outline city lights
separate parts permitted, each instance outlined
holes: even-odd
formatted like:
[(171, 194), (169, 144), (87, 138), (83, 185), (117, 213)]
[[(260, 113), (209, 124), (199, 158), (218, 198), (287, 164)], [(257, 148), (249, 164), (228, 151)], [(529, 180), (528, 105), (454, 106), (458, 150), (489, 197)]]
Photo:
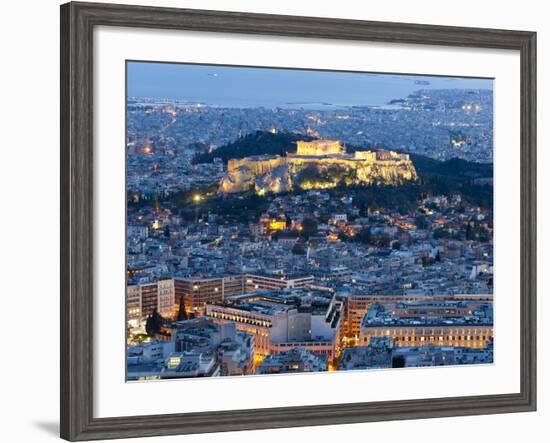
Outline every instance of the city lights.
[[(193, 98), (128, 97), (127, 117), (127, 268), (126, 311), (128, 381), (202, 377), (267, 375), (492, 363), (494, 358), (493, 263), (493, 81), (461, 79), (449, 83), (438, 77), (421, 84), (415, 76), (384, 76), (384, 86), (373, 87), (369, 75), (362, 80), (362, 93), (339, 97), (342, 74), (317, 73), (330, 87), (318, 89), (314, 81), (308, 98), (290, 82), (280, 86), (280, 72), (262, 68), (216, 67), (216, 83), (222, 85), (230, 76), (239, 85), (239, 102), (201, 93), (201, 83), (192, 79), (201, 66), (165, 64), (163, 70), (186, 70)], [(237, 75), (240, 71), (268, 78), (276, 97), (293, 91), (295, 96), (270, 100)], [(287, 73), (309, 82), (309, 71), (291, 70)], [(224, 75), (226, 69), (233, 69), (234, 76)], [(136, 79), (128, 77), (129, 90)], [(379, 96), (380, 103), (366, 102)], [(163, 84), (162, 77), (150, 84)]]

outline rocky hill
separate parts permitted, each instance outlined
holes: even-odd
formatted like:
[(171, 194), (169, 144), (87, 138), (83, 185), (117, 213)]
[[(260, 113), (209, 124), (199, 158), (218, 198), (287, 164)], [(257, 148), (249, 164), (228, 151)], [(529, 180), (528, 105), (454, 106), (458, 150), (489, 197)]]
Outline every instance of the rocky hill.
[(316, 140), (312, 141), (297, 141), (298, 149), (296, 153), (288, 153), (284, 156), (278, 155), (259, 155), (247, 157), (243, 159), (231, 159), (228, 163), (227, 173), (220, 182), (219, 193), (231, 193), (252, 191), (262, 195), (266, 193), (277, 193), (295, 190), (326, 189), (338, 186), (366, 185), (400, 185), (417, 179), (416, 170), (408, 155), (389, 151), (359, 151), (349, 154), (338, 140)]
[[(208, 153), (196, 155), (194, 163), (210, 163), (216, 158), (221, 158), (226, 165), (231, 160), (266, 156), (273, 165), (261, 174), (248, 167), (242, 167), (227, 173), (220, 185), (220, 190), (225, 193), (257, 190), (261, 193), (286, 191), (297, 188), (306, 189), (314, 184), (318, 187), (333, 187), (335, 183), (371, 185), (398, 184), (408, 181), (400, 178), (416, 176), (423, 183), (435, 184), (443, 189), (457, 189), (465, 185), (474, 183), (476, 179), (491, 179), (493, 174), (493, 163), (476, 163), (456, 158), (445, 161), (441, 161), (417, 154), (408, 154), (415, 171), (413, 174), (405, 163), (397, 168), (382, 168), (378, 166), (367, 169), (363, 167), (362, 179), (357, 180), (357, 171), (337, 165), (309, 165), (308, 167), (285, 164), (283, 160), (287, 153), (296, 153), (296, 142), (300, 140), (309, 141), (313, 138), (297, 133), (257, 131)], [(347, 145), (346, 150), (351, 156), (356, 152), (361, 152), (365, 149)]]

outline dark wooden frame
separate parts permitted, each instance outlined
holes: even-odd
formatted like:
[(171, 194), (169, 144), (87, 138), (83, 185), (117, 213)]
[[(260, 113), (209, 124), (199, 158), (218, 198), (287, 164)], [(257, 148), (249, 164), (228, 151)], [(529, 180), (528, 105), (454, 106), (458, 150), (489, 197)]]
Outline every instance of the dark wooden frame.
[[(536, 33), (530, 32), (288, 16), (86, 3), (69, 3), (61, 6), (61, 325), (61, 437), (70, 441), (304, 426), (527, 411), (536, 410)], [(521, 58), (521, 381), (521, 393), (464, 397), (361, 403), (215, 412), (104, 418), (93, 418), (93, 325), (92, 318), (93, 294), (92, 225), (93, 221), (92, 126), (93, 109), (92, 96), (92, 34), (97, 25), (238, 33), (387, 42), (507, 49), (518, 50)]]

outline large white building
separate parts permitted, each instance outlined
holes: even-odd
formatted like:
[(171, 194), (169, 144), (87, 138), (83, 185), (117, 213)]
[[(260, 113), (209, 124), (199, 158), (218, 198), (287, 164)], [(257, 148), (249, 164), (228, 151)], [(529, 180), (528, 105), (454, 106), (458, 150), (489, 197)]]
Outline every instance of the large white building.
[(342, 329), (346, 339), (352, 343), (359, 344), (359, 338), (361, 330), (361, 324), (366, 314), (373, 304), (378, 303), (384, 305), (393, 305), (397, 302), (414, 302), (427, 301), (448, 300), (463, 301), (478, 305), (484, 303), (492, 303), (493, 299), (492, 294), (457, 294), (452, 296), (446, 295), (431, 295), (417, 294), (391, 295), (376, 294), (350, 293), (343, 292), (337, 292), (336, 298), (343, 302), (344, 310), (344, 321)]
[(283, 353), (296, 348), (304, 348), (316, 354), (323, 354), (327, 356), (328, 361), (332, 362), (340, 350), (341, 333), (340, 332), (342, 304), (333, 297), (332, 293), (302, 289), (288, 289), (272, 291), (259, 291), (255, 293), (232, 297), (225, 305), (206, 305), (206, 315), (220, 323), (234, 322), (239, 330), (245, 331), (255, 337), (255, 353), (260, 356)]
[(377, 303), (370, 307), (362, 321), (359, 341), (362, 346), (367, 346), (374, 337), (391, 337), (396, 347), (427, 346), (444, 346), (474, 348), (480, 349), (485, 347), (493, 340), (493, 310), (492, 303), (460, 300), (420, 300), (422, 301), (400, 302), (384, 305)]
[(244, 276), (245, 280), (245, 288), (247, 292), (252, 292), (258, 290), (274, 290), (288, 288), (303, 288), (314, 283), (314, 278), (312, 275), (302, 274), (290, 274), (290, 275), (271, 273), (273, 274), (247, 274)]

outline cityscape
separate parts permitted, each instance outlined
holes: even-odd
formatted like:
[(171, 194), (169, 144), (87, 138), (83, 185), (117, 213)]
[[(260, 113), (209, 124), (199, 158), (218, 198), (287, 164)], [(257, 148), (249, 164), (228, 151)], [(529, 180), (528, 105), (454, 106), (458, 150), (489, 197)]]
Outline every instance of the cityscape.
[(401, 368), (453, 365), (492, 364), (494, 354), (493, 309), (493, 81), (488, 79), (144, 62), (127, 62), (127, 235), (126, 352), (128, 381)]

